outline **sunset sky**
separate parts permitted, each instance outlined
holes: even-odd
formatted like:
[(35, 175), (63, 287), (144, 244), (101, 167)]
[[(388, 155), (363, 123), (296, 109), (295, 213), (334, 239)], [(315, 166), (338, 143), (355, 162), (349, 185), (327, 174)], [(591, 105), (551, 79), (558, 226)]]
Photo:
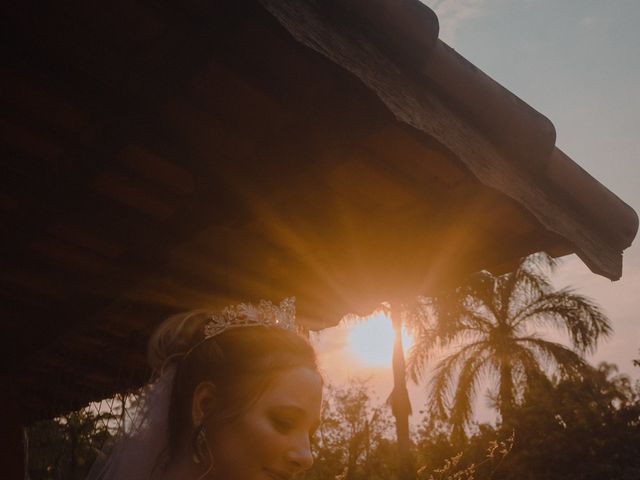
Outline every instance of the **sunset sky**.
[[(590, 0), (424, 0), (438, 15), (440, 22), (440, 38), (497, 81), (551, 119), (557, 130), (557, 145), (575, 161), (636, 210), (640, 211), (640, 32), (640, 0), (611, 0), (606, 2)], [(616, 363), (623, 372), (640, 379), (640, 369), (632, 367), (631, 360), (640, 357), (640, 249), (638, 239), (625, 253), (623, 278), (616, 283), (593, 274), (574, 256), (566, 257), (553, 278), (558, 287), (570, 285), (599, 303), (612, 320), (614, 333), (590, 359), (595, 363), (604, 360)], [(386, 355), (381, 353), (374, 358), (359, 353), (356, 339), (366, 334), (379, 352), (388, 341), (386, 356), (390, 355), (392, 338), (390, 326), (379, 318), (368, 330), (363, 326), (357, 335), (344, 328), (329, 329), (319, 336), (318, 346), (327, 377), (338, 384), (352, 377), (367, 377), (381, 400), (389, 393), (392, 382), (389, 368), (375, 359)], [(423, 409), (424, 386), (412, 386), (410, 391), (415, 412)], [(479, 400), (480, 418), (491, 419), (485, 398)], [(420, 415), (414, 414), (414, 424)]]

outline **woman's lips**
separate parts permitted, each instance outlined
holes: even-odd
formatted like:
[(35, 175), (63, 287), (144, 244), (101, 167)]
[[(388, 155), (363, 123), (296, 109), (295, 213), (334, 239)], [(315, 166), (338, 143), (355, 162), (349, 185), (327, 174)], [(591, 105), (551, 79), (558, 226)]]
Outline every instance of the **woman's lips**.
[(292, 475), (288, 473), (268, 468), (263, 469), (269, 476), (275, 480), (290, 480), (292, 477)]

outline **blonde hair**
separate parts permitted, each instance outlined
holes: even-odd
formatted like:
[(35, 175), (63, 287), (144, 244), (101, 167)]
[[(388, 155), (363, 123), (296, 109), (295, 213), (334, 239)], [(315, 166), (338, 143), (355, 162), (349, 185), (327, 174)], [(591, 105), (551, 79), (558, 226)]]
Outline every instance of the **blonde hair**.
[(159, 375), (167, 368), (175, 363), (199, 342), (203, 340), (204, 327), (211, 313), (207, 310), (194, 310), (171, 316), (161, 323), (156, 329), (150, 338), (147, 350), (147, 361), (154, 375)]
[(191, 424), (191, 406), (194, 389), (202, 382), (209, 381), (215, 385), (219, 398), (214, 411), (208, 413), (208, 418), (212, 418), (216, 424), (223, 424), (242, 414), (261, 394), (277, 374), (287, 369), (298, 367), (305, 367), (319, 371), (314, 350), (307, 340), (298, 334), (277, 327), (259, 326), (250, 326), (226, 330), (218, 335), (205, 339), (204, 326), (212, 312), (204, 310), (198, 310), (172, 316), (160, 324), (148, 342), (148, 362), (153, 372), (158, 375), (175, 365), (176, 371), (172, 388), (169, 412), (169, 454), (173, 457), (190, 444), (189, 439), (194, 439), (194, 428)]

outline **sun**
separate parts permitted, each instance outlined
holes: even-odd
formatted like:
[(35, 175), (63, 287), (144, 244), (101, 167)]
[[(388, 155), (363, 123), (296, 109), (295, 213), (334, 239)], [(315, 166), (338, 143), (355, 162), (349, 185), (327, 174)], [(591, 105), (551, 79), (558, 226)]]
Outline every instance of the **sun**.
[[(349, 350), (357, 360), (369, 367), (389, 367), (391, 364), (393, 349), (394, 337), (394, 333), (390, 319), (383, 313), (377, 313), (360, 322), (353, 324), (348, 327), (349, 331), (347, 335), (347, 343)], [(412, 337), (403, 331), (402, 339), (405, 352), (412, 345)]]

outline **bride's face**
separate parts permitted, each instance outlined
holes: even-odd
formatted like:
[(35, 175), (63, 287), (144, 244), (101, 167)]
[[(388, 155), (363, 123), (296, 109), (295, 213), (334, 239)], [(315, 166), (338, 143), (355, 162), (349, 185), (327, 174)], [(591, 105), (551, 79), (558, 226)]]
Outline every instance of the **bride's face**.
[(322, 383), (319, 373), (304, 366), (287, 370), (279, 374), (256, 402), (240, 417), (216, 431), (209, 440), (215, 464), (215, 478), (239, 480), (288, 480), (294, 475), (311, 467), (313, 460), (310, 448), (310, 436), (319, 423), (322, 398)]

